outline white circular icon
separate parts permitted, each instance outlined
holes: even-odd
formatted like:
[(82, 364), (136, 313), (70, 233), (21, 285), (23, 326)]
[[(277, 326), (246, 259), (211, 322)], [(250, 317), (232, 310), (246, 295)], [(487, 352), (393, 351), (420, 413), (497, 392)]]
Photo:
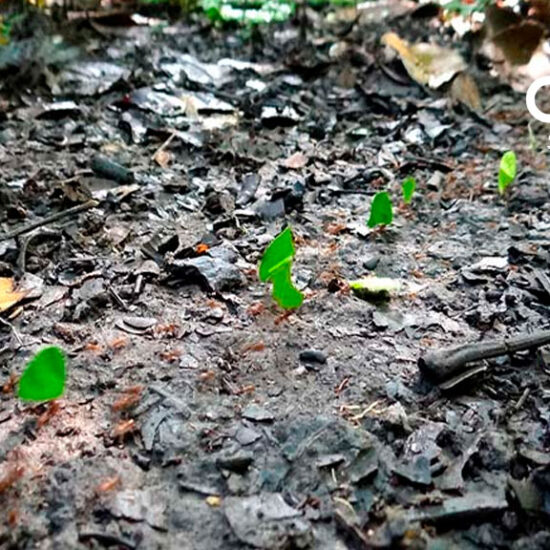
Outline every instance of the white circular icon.
[(550, 123), (550, 115), (540, 110), (537, 106), (535, 101), (537, 92), (544, 86), (550, 86), (550, 75), (536, 79), (529, 87), (526, 96), (526, 105), (531, 115), (537, 120), (544, 123)]

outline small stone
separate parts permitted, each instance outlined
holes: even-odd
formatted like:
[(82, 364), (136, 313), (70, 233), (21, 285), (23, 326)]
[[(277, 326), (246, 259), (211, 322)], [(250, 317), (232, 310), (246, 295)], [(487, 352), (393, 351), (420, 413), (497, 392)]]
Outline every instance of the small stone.
[(242, 417), (253, 421), (260, 422), (270, 422), (274, 420), (274, 415), (266, 409), (255, 404), (253, 404), (246, 407), (242, 412)]
[(210, 495), (205, 499), (207, 504), (211, 507), (216, 508), (220, 507), (222, 502), (220, 497), (216, 495)]
[(319, 350), (308, 349), (301, 351), (299, 357), (300, 361), (305, 362), (323, 364), (327, 363), (327, 357), (325, 353)]
[(366, 269), (371, 271), (375, 269), (378, 265), (380, 258), (379, 256), (375, 255), (373, 256), (368, 256), (364, 259), (363, 263), (363, 267)]
[(394, 473), (413, 484), (425, 486), (429, 486), (431, 484), (432, 480), (429, 461), (425, 456), (419, 456), (412, 462), (401, 464), (393, 469)]
[(122, 319), (123, 322), (133, 328), (141, 330), (145, 330), (151, 328), (157, 324), (157, 319), (152, 317), (125, 316)]
[(172, 260), (168, 265), (168, 270), (174, 275), (181, 278), (186, 284), (193, 283), (199, 283), (210, 292), (214, 292), (231, 291), (244, 285), (245, 279), (240, 270), (235, 264), (237, 261), (237, 256), (232, 250), (218, 250), (214, 247), (205, 255), (189, 259), (182, 259)]
[(253, 454), (251, 452), (242, 450), (243, 451), (238, 451), (232, 454), (228, 454), (217, 458), (216, 462), (219, 467), (230, 471), (242, 474), (247, 470), (254, 460)]
[(237, 431), (236, 436), (235, 434), (236, 439), (241, 445), (246, 446), (251, 444), (261, 438), (261, 434), (255, 430), (246, 426), (241, 426)]

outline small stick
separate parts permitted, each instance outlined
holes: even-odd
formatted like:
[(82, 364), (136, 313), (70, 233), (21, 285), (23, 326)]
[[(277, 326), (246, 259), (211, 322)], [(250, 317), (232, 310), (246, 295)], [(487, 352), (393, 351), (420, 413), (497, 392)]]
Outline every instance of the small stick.
[(174, 129), (169, 136), (160, 146), (154, 153), (151, 157), (151, 161), (156, 161), (156, 157), (168, 147), (168, 146), (174, 139), (178, 134), (178, 131)]
[(129, 309), (127, 304), (113, 287), (113, 286), (109, 284), (108, 288), (115, 300), (125, 311), (128, 311)]
[(100, 544), (107, 546), (115, 545), (131, 550), (135, 550), (136, 546), (132, 541), (118, 536), (118, 535), (111, 533), (96, 531), (83, 531), (78, 534), (79, 541), (86, 541), (90, 539), (94, 539)]
[(428, 352), (419, 358), (418, 363), (419, 368), (423, 375), (438, 382), (445, 380), (467, 369), (467, 364), (484, 359), (488, 359), (525, 350), (533, 349), (550, 343), (550, 330), (542, 330), (530, 334), (517, 336), (500, 340), (495, 340), (461, 345)]
[(102, 155), (97, 155), (92, 158), (91, 164), (91, 168), (94, 173), (102, 177), (124, 184), (128, 184), (134, 182), (135, 177), (133, 172), (124, 166)]
[(84, 203), (70, 208), (47, 217), (41, 220), (33, 222), (26, 226), (21, 227), (10, 232), (0, 235), (0, 242), (14, 238), (22, 234), (27, 233), (39, 227), (50, 224), (63, 218), (77, 214), (88, 209), (93, 208), (99, 204), (99, 201), (92, 199)]
[(530, 388), (526, 388), (514, 406), (514, 410), (517, 411), (521, 408), (527, 399), (530, 393)]
[(140, 294), (142, 289), (143, 281), (143, 275), (139, 274), (136, 279), (135, 285), (134, 287), (133, 294), (136, 296)]
[(465, 370), (449, 379), (444, 381), (439, 384), (439, 388), (443, 391), (450, 391), (454, 389), (461, 384), (474, 377), (486, 371), (487, 371), (488, 367), (484, 364)]
[(22, 339), (14, 325), (7, 321), (1, 317), (0, 318), (0, 324), (1, 324), (9, 328), (13, 333), (20, 346), (23, 346), (23, 342)]
[(40, 236), (53, 237), (60, 237), (61, 233), (55, 229), (44, 228), (33, 233), (32, 233), (22, 240), (20, 248), (19, 255), (17, 261), (17, 265), (21, 273), (24, 273), (26, 269), (26, 256), (28, 247), (31, 241)]

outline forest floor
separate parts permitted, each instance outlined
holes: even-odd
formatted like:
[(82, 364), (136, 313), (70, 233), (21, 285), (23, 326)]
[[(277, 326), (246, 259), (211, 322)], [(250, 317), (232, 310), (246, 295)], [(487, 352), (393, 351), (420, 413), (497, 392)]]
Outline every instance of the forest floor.
[[(305, 41), (293, 24), (263, 30), (253, 41), (241, 30), (220, 31), (204, 24), (111, 26), (104, 22), (84, 23), (80, 56), (59, 67), (46, 69), (31, 87), (19, 80), (2, 89), (0, 111), (0, 276), (13, 277), (31, 293), (0, 325), (0, 379), (6, 390), (0, 399), (0, 548), (286, 549), (409, 548), (549, 548), (550, 499), (550, 375), (544, 350), (489, 360), (477, 374), (447, 392), (422, 379), (416, 362), (427, 349), (528, 333), (545, 326), (550, 304), (550, 215), (546, 153), (531, 150), (524, 97), (476, 68), (485, 110), (477, 114), (417, 85), (380, 46), (380, 34), (389, 30), (414, 41), (431, 39), (435, 23), (427, 11), (385, 18), (375, 11), (353, 25), (312, 11)], [(48, 343), (62, 347), (68, 355), (68, 388), (54, 415), (42, 417), (48, 406), (22, 403), (9, 390), (10, 375), (19, 374), (32, 354)], [(260, 255), (287, 223), (295, 236), (294, 280), (307, 296), (300, 310), (284, 316), (256, 274)], [(401, 290), (386, 303), (370, 303), (347, 292), (345, 282), (372, 274), (402, 280)], [(366, 227), (372, 195), (383, 188), (394, 196), (395, 221), (383, 231)], [(496, 193), (500, 155), (510, 148), (518, 154), (518, 176), (504, 199)], [(418, 185), (410, 206), (401, 206), (401, 180), (414, 175)], [(80, 212), (49, 222), (47, 217), (85, 203)], [(45, 223), (10, 239), (10, 232), (35, 222)], [(542, 128), (535, 136), (544, 149), (547, 138)], [(437, 39), (450, 44), (448, 31), (440, 31)], [(451, 44), (468, 55), (465, 42)]]

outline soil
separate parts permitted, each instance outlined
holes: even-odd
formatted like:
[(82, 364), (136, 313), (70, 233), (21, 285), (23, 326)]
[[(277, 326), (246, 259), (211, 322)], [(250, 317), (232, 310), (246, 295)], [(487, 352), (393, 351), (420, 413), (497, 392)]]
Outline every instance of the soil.
[[(324, 11), (311, 11), (305, 40), (294, 21), (250, 36), (242, 29), (218, 29), (203, 23), (113, 26), (102, 20), (82, 23), (79, 49), (60, 47), (67, 58), (33, 70), (32, 89), (26, 72), (11, 71), (0, 96), (0, 272), (30, 291), (25, 300), (4, 314), (0, 330), (0, 372), (5, 391), (0, 397), (0, 547), (5, 548), (343, 549), (352, 548), (548, 548), (550, 414), (545, 348), (487, 360), (475, 375), (446, 391), (421, 377), (416, 361), (429, 349), (529, 333), (545, 326), (549, 308), (550, 214), (544, 128), (531, 125), (539, 145), (531, 148), (525, 99), (470, 60), (485, 106), (479, 114), (415, 83), (380, 45), (380, 35), (389, 29), (413, 41), (429, 40), (438, 22), (426, 11), (329, 22)], [(18, 401), (8, 381), (44, 345), (59, 345), (68, 355), (67, 389), (56, 410)], [(266, 246), (288, 223), (297, 245), (291, 272), (306, 299), (297, 312), (285, 313), (272, 301), (270, 285), (259, 282), (256, 268)], [(388, 300), (372, 302), (353, 295), (346, 283), (372, 274), (399, 280), (402, 288)], [(394, 222), (382, 230), (366, 227), (372, 196), (385, 189), (394, 197)], [(518, 176), (503, 198), (496, 192), (500, 155), (511, 148), (518, 154)], [(401, 204), (401, 181), (412, 175), (418, 184), (410, 205)], [(468, 46), (440, 27), (437, 39), (469, 56)], [(82, 204), (83, 208), (48, 223), (48, 217)], [(41, 221), (33, 231), (12, 232)]]

